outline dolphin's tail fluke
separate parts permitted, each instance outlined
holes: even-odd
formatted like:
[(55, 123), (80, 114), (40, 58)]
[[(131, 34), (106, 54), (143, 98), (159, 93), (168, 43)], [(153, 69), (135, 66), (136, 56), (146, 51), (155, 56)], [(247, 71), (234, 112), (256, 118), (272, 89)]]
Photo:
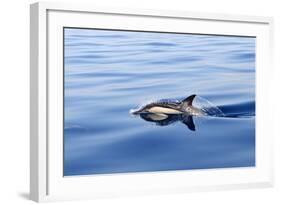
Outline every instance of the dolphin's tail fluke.
[(182, 110), (186, 110), (187, 107), (192, 106), (192, 103), (195, 97), (196, 97), (195, 93), (194, 95), (191, 95), (183, 100), (181, 103), (181, 108)]

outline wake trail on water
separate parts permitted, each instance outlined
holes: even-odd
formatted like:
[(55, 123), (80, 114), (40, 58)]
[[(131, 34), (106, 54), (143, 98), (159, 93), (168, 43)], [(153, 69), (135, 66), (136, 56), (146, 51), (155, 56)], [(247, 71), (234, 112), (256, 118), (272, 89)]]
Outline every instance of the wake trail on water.
[(198, 108), (202, 110), (203, 112), (207, 114), (207, 116), (219, 117), (223, 117), (227, 116), (222, 112), (222, 110), (206, 99), (202, 97), (198, 96), (196, 96), (193, 102), (193, 106)]
[(224, 105), (220, 106), (220, 108), (201, 96), (196, 96), (193, 103), (194, 106), (201, 109), (201, 110), (207, 114), (207, 116), (214, 117), (233, 118), (251, 118), (255, 116), (255, 103), (251, 101), (251, 102), (240, 103), (231, 105)]

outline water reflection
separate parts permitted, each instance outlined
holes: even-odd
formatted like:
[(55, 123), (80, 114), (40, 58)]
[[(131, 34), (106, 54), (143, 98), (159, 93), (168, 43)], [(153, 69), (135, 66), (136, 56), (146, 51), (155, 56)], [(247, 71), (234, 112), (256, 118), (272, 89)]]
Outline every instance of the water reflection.
[(194, 118), (190, 115), (184, 114), (169, 114), (171, 115), (163, 114), (144, 113), (139, 114), (140, 118), (146, 121), (151, 122), (159, 126), (165, 126), (170, 125), (177, 122), (180, 122), (186, 125), (191, 131), (195, 131), (195, 125), (193, 119)]

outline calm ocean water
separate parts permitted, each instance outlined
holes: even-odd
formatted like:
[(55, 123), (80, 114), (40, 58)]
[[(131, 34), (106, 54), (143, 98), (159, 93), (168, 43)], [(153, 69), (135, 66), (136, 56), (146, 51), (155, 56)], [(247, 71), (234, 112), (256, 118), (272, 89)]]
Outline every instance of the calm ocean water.
[[(255, 38), (247, 37), (241, 37), (140, 32), (94, 30), (96, 29), (75, 29), (65, 28), (65, 63), (64, 132), (64, 176), (133, 172), (218, 168), (241, 167), (255, 166)], [(190, 130), (181, 120), (176, 118), (164, 123), (158, 123), (147, 121), (139, 117), (134, 117), (129, 113), (130, 109), (135, 108), (144, 103), (165, 98), (178, 99), (180, 100), (192, 94), (198, 94), (198, 105), (206, 99), (219, 108), (226, 115), (222, 117), (193, 117), (195, 131)]]

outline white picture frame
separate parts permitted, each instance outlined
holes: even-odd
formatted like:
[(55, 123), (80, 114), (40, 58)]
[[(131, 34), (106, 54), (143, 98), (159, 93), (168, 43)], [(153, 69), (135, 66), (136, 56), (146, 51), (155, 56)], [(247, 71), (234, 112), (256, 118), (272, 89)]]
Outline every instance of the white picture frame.
[[(273, 186), (273, 134), (270, 128), (270, 122), (273, 118), (266, 108), (270, 106), (270, 78), (272, 71), (273, 19), (269, 17), (247, 16), (175, 11), (165, 11), (130, 9), (112, 8), (98, 8), (94, 5), (66, 3), (55, 3), (39, 2), (31, 5), (30, 20), (30, 93), (30, 114), (31, 118), (30, 137), (30, 198), (36, 202), (46, 201), (79, 199), (149, 194), (231, 189), (239, 188), (268, 187)], [(248, 35), (257, 37), (256, 92), (256, 155), (257, 165), (253, 168), (239, 168), (202, 170), (176, 171), (166, 172), (118, 174), (76, 177), (63, 177), (62, 170), (62, 154), (63, 148), (62, 133), (62, 117), (61, 112), (62, 108), (62, 67), (63, 63), (62, 46), (62, 27), (93, 27), (93, 23), (99, 28), (181, 32), (204, 33), (231, 35)]]

